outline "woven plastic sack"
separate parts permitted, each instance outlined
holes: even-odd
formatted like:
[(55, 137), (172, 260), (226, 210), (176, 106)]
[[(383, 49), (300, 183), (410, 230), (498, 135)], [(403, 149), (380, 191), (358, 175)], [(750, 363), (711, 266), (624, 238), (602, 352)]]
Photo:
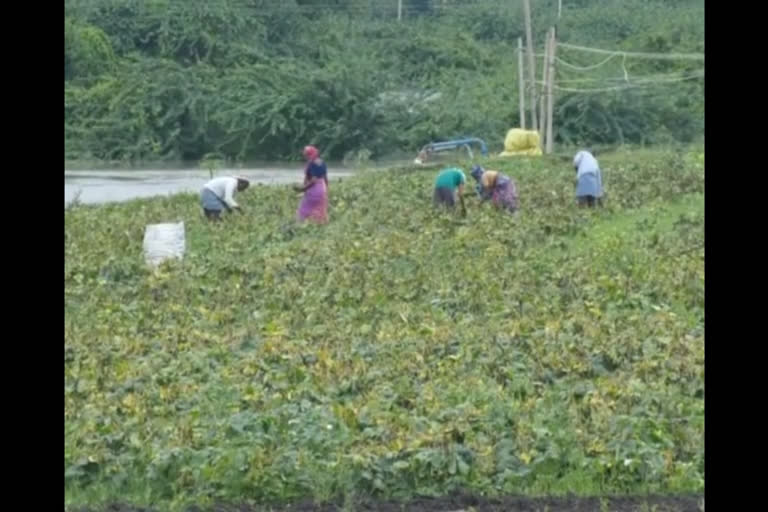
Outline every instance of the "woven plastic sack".
[(540, 137), (538, 131), (524, 130), (518, 128), (514, 128), (509, 130), (505, 138), (504, 147), (504, 151), (498, 155), (503, 157), (510, 156), (539, 156), (543, 154), (540, 146)]
[(185, 229), (183, 221), (178, 223), (169, 223), (146, 225), (143, 243), (145, 262), (153, 267), (156, 267), (168, 259), (182, 259), (185, 252)]

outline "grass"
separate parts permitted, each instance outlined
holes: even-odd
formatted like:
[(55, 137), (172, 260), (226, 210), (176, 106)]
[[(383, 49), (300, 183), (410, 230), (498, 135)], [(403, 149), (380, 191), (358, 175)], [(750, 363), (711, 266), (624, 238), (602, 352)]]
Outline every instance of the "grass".
[[(532, 495), (701, 492), (703, 488), (704, 349), (703, 160), (699, 151), (608, 154), (601, 159), (608, 196), (605, 208), (593, 211), (574, 208), (572, 169), (560, 160), (543, 158), (488, 162), (518, 180), (522, 210), (512, 218), (470, 198), (468, 218), (431, 210), (432, 170), (401, 169), (367, 173), (331, 186), (331, 224), (301, 227), (291, 221), (299, 198), (286, 187), (255, 187), (238, 198), (248, 213), (214, 226), (203, 221), (195, 195), (185, 195), (98, 206), (74, 206), (65, 212), (65, 503), (96, 505), (117, 501), (173, 509), (220, 500), (284, 503), (307, 497), (317, 500), (441, 495), (459, 487), (487, 495), (519, 493)], [(184, 261), (151, 271), (142, 264), (141, 241), (145, 224), (185, 220), (188, 247)]]
[(602, 219), (595, 223), (585, 235), (569, 246), (569, 250), (575, 250), (582, 251), (589, 250), (589, 246), (617, 237), (628, 242), (646, 240), (656, 234), (665, 234), (674, 231), (675, 224), (682, 217), (687, 215), (696, 216), (704, 215), (704, 198), (702, 193), (692, 193), (671, 201), (653, 201), (647, 206), (630, 210)]

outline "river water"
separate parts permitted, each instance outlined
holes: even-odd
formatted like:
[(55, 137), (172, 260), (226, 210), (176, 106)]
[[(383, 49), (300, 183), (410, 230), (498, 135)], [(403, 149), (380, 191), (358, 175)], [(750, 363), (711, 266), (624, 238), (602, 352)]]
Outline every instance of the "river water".
[[(182, 169), (180, 170), (65, 170), (65, 205), (77, 197), (80, 202), (88, 204), (111, 202), (174, 194), (182, 192), (198, 192), (209, 178), (209, 171), (194, 169)], [(283, 165), (266, 168), (258, 168), (218, 171), (216, 175), (242, 175), (250, 179), (252, 183), (273, 184), (283, 184), (300, 183), (303, 178), (303, 172), (300, 166), (287, 167)], [(328, 174), (331, 180), (355, 175), (355, 169), (332, 167)]]

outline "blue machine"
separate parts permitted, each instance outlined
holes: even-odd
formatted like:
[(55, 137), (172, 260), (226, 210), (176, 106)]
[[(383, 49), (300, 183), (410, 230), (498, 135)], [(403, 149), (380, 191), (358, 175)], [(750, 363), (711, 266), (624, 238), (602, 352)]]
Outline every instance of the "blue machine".
[(433, 142), (426, 145), (421, 149), (420, 154), (428, 155), (434, 153), (462, 148), (462, 147), (466, 149), (471, 160), (474, 156), (471, 147), (474, 144), (479, 145), (482, 156), (487, 156), (488, 152), (486, 143), (482, 139), (476, 138), (464, 138), (449, 141), (439, 142)]

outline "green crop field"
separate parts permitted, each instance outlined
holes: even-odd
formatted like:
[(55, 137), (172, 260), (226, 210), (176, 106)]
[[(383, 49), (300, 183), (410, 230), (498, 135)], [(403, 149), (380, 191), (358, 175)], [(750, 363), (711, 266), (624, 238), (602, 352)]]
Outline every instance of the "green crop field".
[[(600, 154), (607, 197), (604, 209), (591, 211), (574, 207), (573, 170), (568, 161), (546, 158), (492, 162), (519, 183), (521, 212), (511, 217), (469, 197), (467, 218), (431, 209), (433, 170), (399, 168), (366, 173), (330, 185), (331, 221), (327, 226), (298, 225), (292, 220), (299, 198), (287, 187), (255, 186), (237, 197), (247, 212), (214, 226), (205, 222), (193, 195), (66, 209), (65, 219), (65, 503), (71, 506), (129, 503), (176, 511), (192, 503), (235, 502), (286, 503), (301, 500), (403, 499), (416, 495), (444, 495), (457, 488), (483, 495), (576, 495), (704, 493), (704, 164), (703, 149)], [(186, 224), (187, 252), (184, 261), (149, 271), (142, 260), (142, 237), (146, 224), (180, 220)]]

